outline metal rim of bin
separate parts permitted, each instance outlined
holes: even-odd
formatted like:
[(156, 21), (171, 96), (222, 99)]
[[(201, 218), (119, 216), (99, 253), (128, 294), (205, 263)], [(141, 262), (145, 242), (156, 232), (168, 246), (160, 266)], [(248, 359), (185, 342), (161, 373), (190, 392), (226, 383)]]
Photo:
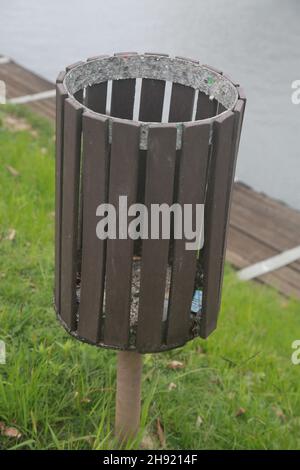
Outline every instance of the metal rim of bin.
[[(55, 308), (59, 319), (69, 333), (82, 341), (102, 347), (144, 352), (157, 352), (181, 346), (196, 336), (206, 337), (215, 329), (219, 311), (231, 194), (246, 99), (241, 88), (222, 72), (193, 60), (180, 57), (173, 58), (163, 54), (118, 53), (112, 56), (99, 56), (71, 65), (58, 75), (57, 83), (56, 158), (56, 239)], [(197, 170), (193, 177), (187, 165), (181, 163), (178, 177), (181, 183), (189, 176), (201, 188), (193, 202), (205, 203), (205, 244), (203, 250), (204, 278), (202, 313), (197, 334), (191, 333), (190, 312), (180, 313), (183, 304), (190, 310), (192, 292), (191, 284), (196, 274), (196, 261), (188, 255), (182, 272), (182, 246), (175, 244), (169, 293), (167, 322), (163, 325), (162, 312), (147, 313), (144, 300), (141, 318), (143, 325), (139, 327), (140, 309), (137, 322), (132, 330), (130, 323), (130, 296), (127, 303), (125, 291), (125, 312), (121, 312), (116, 291), (108, 287), (113, 268), (108, 259), (121, 253), (116, 249), (92, 240), (85, 229), (86, 222), (90, 225), (96, 222), (87, 209), (87, 204), (99, 205), (99, 198), (110, 202), (106, 179), (118, 191), (118, 181), (114, 161), (118, 152), (128, 165), (133, 165), (133, 178), (128, 177), (127, 185), (137, 184), (137, 161), (143, 152), (151, 155), (151, 139), (157, 140), (163, 131), (168, 143), (161, 150), (173, 154), (173, 180), (174, 184), (176, 154), (190, 159), (189, 167)], [(165, 94), (166, 82), (173, 82), (169, 106), (169, 123), (161, 122)], [(132, 243), (127, 252), (127, 265), (121, 274), (128, 273), (127, 298), (131, 287), (131, 278), (133, 247)], [(141, 79), (139, 119), (133, 119), (136, 80)], [(188, 292), (182, 303), (174, 289), (178, 289), (185, 273), (188, 278), (185, 287)], [(100, 183), (107, 189), (95, 200), (90, 191), (82, 189)], [(106, 114), (107, 88), (112, 81), (110, 115)], [(108, 301), (114, 314), (103, 312), (103, 302), (107, 303), (106, 292), (112, 297)], [(77, 294), (76, 278), (81, 273), (80, 299)], [(92, 260), (92, 251), (95, 247), (99, 250), (94, 263), (86, 262)], [(141, 268), (149, 271), (151, 264), (148, 259)], [(84, 271), (90, 281), (96, 276), (90, 287), (85, 282)], [(146, 170), (157, 176), (155, 167)], [(168, 261), (160, 268), (166, 273)], [(182, 204), (187, 201), (182, 193)], [(171, 168), (165, 168), (165, 177)], [(105, 157), (97, 160), (101, 152)], [(110, 334), (104, 333), (107, 325)], [(82, 182), (79, 171), (82, 166)], [(198, 155), (203, 154), (201, 163)], [(179, 299), (179, 307), (174, 306)], [(127, 147), (124, 153), (122, 145)]]

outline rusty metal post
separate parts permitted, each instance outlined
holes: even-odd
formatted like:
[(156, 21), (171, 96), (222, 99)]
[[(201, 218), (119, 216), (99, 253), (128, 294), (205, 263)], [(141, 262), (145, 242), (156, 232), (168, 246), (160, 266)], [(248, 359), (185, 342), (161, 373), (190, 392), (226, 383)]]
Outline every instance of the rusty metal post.
[(116, 402), (115, 433), (119, 442), (125, 442), (136, 437), (139, 429), (140, 421), (141, 399), (141, 386), (142, 364), (142, 355), (136, 352), (120, 351), (117, 358), (117, 381)]

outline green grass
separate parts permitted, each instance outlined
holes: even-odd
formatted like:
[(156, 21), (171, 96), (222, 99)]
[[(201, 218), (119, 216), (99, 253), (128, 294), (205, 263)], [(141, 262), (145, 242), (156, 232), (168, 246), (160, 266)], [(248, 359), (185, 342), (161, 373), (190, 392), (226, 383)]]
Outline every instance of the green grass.
[[(48, 123), (31, 115), (22, 108), (7, 108), (10, 115), (26, 118), (33, 129), (14, 131), (6, 129), (7, 114), (1, 111), (0, 139), (0, 339), (6, 341), (7, 365), (0, 365), (0, 421), (19, 430), (22, 435), (18, 440), (0, 435), (0, 449), (105, 449), (118, 448), (113, 438), (114, 396), (116, 373), (116, 354), (112, 351), (100, 350), (78, 342), (68, 336), (56, 321), (52, 305), (53, 279), (54, 171), (54, 151), (53, 130)], [(285, 449), (300, 448), (300, 368), (291, 364), (291, 342), (300, 337), (300, 305), (296, 301), (284, 299), (271, 289), (252, 283), (239, 283), (232, 269), (226, 267), (222, 308), (218, 329), (207, 341), (197, 339), (180, 349), (157, 355), (147, 355), (144, 360), (142, 433), (150, 435), (156, 448), (159, 444), (156, 427), (157, 419), (163, 424), (167, 449)], [(170, 370), (166, 365), (174, 359), (184, 362), (184, 369)], [(6, 239), (12, 228), (16, 231), (14, 240)], [(7, 167), (13, 167), (19, 174), (15, 177)], [(169, 383), (175, 383), (177, 387), (169, 391)], [(140, 445), (139, 440), (127, 446), (136, 447)]]

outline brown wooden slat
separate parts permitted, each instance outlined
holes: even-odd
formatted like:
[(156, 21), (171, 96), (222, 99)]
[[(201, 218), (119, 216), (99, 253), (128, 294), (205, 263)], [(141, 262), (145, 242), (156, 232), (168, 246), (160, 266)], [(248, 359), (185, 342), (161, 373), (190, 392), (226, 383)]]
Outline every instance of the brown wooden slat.
[(62, 177), (63, 155), (64, 116), (64, 102), (67, 97), (67, 92), (64, 86), (59, 82), (56, 87), (56, 160), (55, 171), (56, 175), (55, 192), (55, 306), (58, 313), (60, 310), (60, 296), (61, 274), (61, 220), (62, 212), (61, 214), (62, 204)]
[(177, 83), (173, 83), (171, 96), (169, 116), (169, 122), (179, 122), (190, 121), (192, 118), (195, 94), (195, 90), (193, 88), (182, 85)]
[[(141, 282), (137, 334), (137, 348), (141, 351), (148, 351), (160, 349), (162, 342), (162, 321), (165, 295), (166, 278), (168, 263), (169, 239), (162, 239), (156, 240), (150, 238), (144, 241), (143, 239), (141, 269)], [(176, 127), (171, 125), (163, 125), (157, 126), (153, 125), (149, 130), (148, 145), (146, 182), (145, 195), (145, 204), (149, 211), (152, 204), (159, 204), (166, 203), (171, 205), (173, 200), (173, 193), (176, 151)], [(151, 229), (151, 223), (149, 223), (149, 232)]]
[(232, 152), (233, 152), (232, 158), (230, 159), (228, 171), (227, 191), (225, 209), (225, 216), (222, 223), (221, 228), (223, 235), (222, 260), (220, 273), (218, 305), (218, 309), (220, 309), (221, 299), (221, 293), (223, 281), (223, 276), (225, 259), (227, 240), (232, 196), (232, 190), (234, 177), (241, 134), (242, 124), (245, 110), (246, 100), (238, 100), (238, 101), (233, 110), (234, 114), (234, 121), (233, 140), (232, 144), (233, 148)]
[(261, 224), (261, 220), (265, 220), (265, 227), (258, 227), (259, 230), (270, 229), (276, 233), (273, 234), (275, 238), (278, 230), (283, 235), (296, 244), (300, 242), (300, 213), (292, 209), (277, 201), (272, 200), (267, 196), (258, 193), (250, 189), (244, 190), (240, 184), (235, 185), (234, 199), (235, 207), (241, 211), (245, 208), (245, 218), (247, 217), (252, 222)]
[[(227, 260), (237, 268), (241, 269), (256, 262), (276, 255), (278, 252), (270, 247), (264, 246), (257, 240), (246, 233), (242, 232), (236, 227), (230, 226), (228, 239)], [(291, 295), (297, 298), (300, 298), (300, 292), (299, 288), (300, 282), (300, 276), (299, 272), (294, 270), (291, 264), (259, 277), (255, 280), (265, 283), (278, 289), (283, 294), (287, 296)]]
[[(234, 261), (233, 265), (240, 269), (274, 256), (278, 255), (281, 252), (269, 246), (264, 246), (261, 242), (239, 228), (235, 227), (231, 225), (229, 229), (228, 246), (229, 255), (232, 259), (232, 247), (235, 253), (240, 252), (243, 256), (235, 258), (233, 256)], [(300, 291), (299, 287), (300, 283), (300, 272), (296, 269), (293, 268), (293, 263), (288, 264), (288, 265), (273, 271), (271, 273), (277, 276), (293, 287), (297, 287), (299, 296), (300, 298)], [(283, 279), (281, 275), (282, 272), (288, 272), (288, 276), (285, 275)]]
[(62, 71), (60, 71), (57, 77), (56, 82), (57, 83), (62, 83), (65, 77), (66, 73), (66, 71), (64, 70)]
[(149, 79), (143, 79), (142, 82), (140, 104), (139, 116), (139, 120), (147, 122), (161, 122), (162, 116), (164, 98), (165, 88), (165, 81), (161, 80)]
[[(36, 93), (41, 91), (45, 91), (54, 88), (54, 84), (44, 78), (16, 63), (12, 61), (6, 64), (2, 64), (0, 68), (0, 79), (8, 82), (9, 84), (11, 80), (13, 80), (21, 85), (26, 90), (31, 90), (31, 93)], [(21, 95), (30, 94), (26, 92)]]
[(83, 116), (83, 162), (82, 166), (83, 184), (83, 226), (82, 249), (82, 264), (78, 332), (79, 335), (93, 342), (97, 342), (99, 337), (104, 286), (105, 257), (106, 241), (98, 239), (96, 235), (96, 228), (97, 224), (96, 209), (101, 204), (107, 202), (107, 191), (108, 183), (107, 179), (108, 161), (108, 130), (107, 119), (101, 117), (86, 111)]
[(196, 113), (196, 120), (206, 119), (212, 117), (216, 115), (218, 103), (216, 99), (210, 100), (208, 95), (207, 95), (203, 92), (199, 91), (197, 104)]
[(132, 119), (133, 115), (134, 102), (136, 79), (121, 79), (119, 80), (114, 80), (112, 84), (111, 113), (110, 111), (111, 116), (126, 119)]
[[(131, 291), (131, 278), (133, 247), (133, 240), (129, 239), (117, 239), (109, 239), (107, 243), (106, 286), (105, 310), (104, 339), (106, 344), (122, 347), (127, 347), (129, 339), (129, 315)], [(128, 206), (136, 202), (137, 184), (137, 174), (139, 151), (139, 126), (133, 123), (115, 122), (112, 129), (112, 139), (110, 163), (109, 194), (109, 203), (113, 204), (117, 211), (117, 218), (119, 215), (118, 210), (119, 196), (128, 196), (127, 200)]]
[[(177, 344), (188, 340), (189, 334), (191, 306), (196, 272), (197, 250), (186, 250), (185, 244), (187, 240), (183, 239), (174, 241), (174, 254), (168, 316), (167, 345)], [(196, 124), (192, 123), (184, 125), (182, 153), (180, 159), (178, 194), (178, 202), (182, 208), (184, 204), (193, 204), (194, 209), (196, 204), (204, 204), (205, 198), (206, 178), (208, 159), (210, 124)], [(195, 210), (193, 210), (193, 220), (195, 220)]]
[(244, 89), (240, 86), (238, 86), (237, 89), (238, 89), (239, 99), (246, 100), (246, 97)]
[(5, 65), (0, 67), (0, 80), (5, 81), (8, 90), (14, 91), (7, 96), (10, 98), (33, 94), (40, 92), (49, 90), (54, 89), (54, 85), (45, 80), (44, 83), (40, 77), (37, 81), (33, 73), (31, 79), (28, 77), (28, 73), (24, 73), (24, 76), (19, 76), (19, 74), (15, 74), (15, 68), (5, 68)]
[(273, 199), (268, 196), (262, 192), (258, 192), (254, 190), (245, 184), (241, 182), (235, 182), (235, 194), (236, 192), (235, 200), (237, 203), (242, 194), (247, 197), (243, 200), (247, 206), (253, 203), (251, 206), (252, 207), (264, 205), (263, 213), (272, 217), (278, 217), (278, 215), (282, 213), (284, 218), (284, 223), (286, 223), (290, 220), (294, 224), (300, 227), (300, 212), (290, 207), (283, 202), (279, 200)]
[(78, 216), (79, 182), (80, 170), (81, 142), (81, 129), (82, 125), (81, 121), (82, 107), (70, 97), (65, 100), (64, 123), (64, 145), (63, 168), (62, 220), (61, 268), (61, 307), (60, 314), (62, 319), (71, 330), (74, 330), (76, 326), (75, 315), (77, 309), (76, 300), (76, 282), (77, 256)]
[[(139, 116), (139, 120), (147, 122), (161, 122), (163, 109), (165, 89), (165, 81), (161, 80), (147, 79), (143, 79), (142, 81)], [(138, 194), (137, 199), (139, 203), (143, 203), (144, 199), (146, 167), (147, 151), (141, 149), (140, 151), (138, 174)], [(141, 240), (136, 240), (135, 245), (135, 253), (140, 255), (141, 247)]]
[[(227, 254), (226, 254), (228, 261), (238, 268), (242, 268), (259, 261), (279, 253), (300, 243), (300, 213), (279, 201), (274, 200), (262, 193), (259, 193), (242, 183), (236, 182), (234, 185)], [(300, 269), (300, 262), (296, 261), (287, 266), (298, 273)], [(289, 283), (292, 277), (290, 271), (286, 274), (286, 282)], [(282, 268), (272, 273), (271, 281), (278, 271), (282, 272)], [(254, 241), (251, 246), (249, 243), (249, 238)], [(265, 280), (265, 277), (261, 277), (257, 280)], [(236, 229), (237, 235), (233, 237)]]
[(215, 329), (217, 321), (219, 302), (220, 276), (223, 261), (222, 257), (226, 255), (222, 253), (225, 235), (224, 230), (224, 222), (226, 218), (227, 199), (228, 193), (227, 187), (231, 180), (232, 159), (234, 158), (234, 138), (235, 118), (234, 113), (231, 112), (218, 118), (214, 123), (213, 149), (211, 157), (211, 162), (209, 170), (209, 176), (205, 209), (205, 237), (203, 253), (204, 267), (204, 281), (203, 304), (201, 326), (201, 336), (206, 337)]
[[(300, 231), (290, 230), (289, 227), (280, 224), (274, 219), (269, 217), (267, 218), (258, 211), (254, 211), (245, 205), (238, 204), (234, 204), (230, 221), (231, 225), (241, 228), (255, 238), (261, 241), (262, 244), (272, 247), (280, 252), (284, 251), (300, 244)], [(299, 271), (300, 269), (300, 261), (298, 261)]]
[(86, 106), (92, 110), (93, 111), (104, 114), (106, 113), (107, 86), (107, 82), (103, 82), (101, 83), (92, 85), (92, 86), (86, 88)]

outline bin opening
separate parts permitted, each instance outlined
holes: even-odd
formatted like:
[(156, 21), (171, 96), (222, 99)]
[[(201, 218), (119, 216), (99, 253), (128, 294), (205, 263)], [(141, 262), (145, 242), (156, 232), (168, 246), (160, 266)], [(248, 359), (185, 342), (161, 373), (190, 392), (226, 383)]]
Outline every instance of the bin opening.
[(101, 115), (109, 117), (110, 129), (112, 121), (123, 119), (134, 121), (141, 125), (140, 149), (147, 149), (148, 126), (155, 122), (172, 122), (177, 124), (177, 149), (181, 148), (182, 123), (191, 121), (210, 120), (234, 108), (238, 99), (238, 93), (235, 85), (225, 76), (221, 72), (192, 60), (156, 54), (141, 54), (126, 53), (90, 59), (86, 62), (75, 64), (66, 74), (64, 82), (67, 92), (88, 109)]

